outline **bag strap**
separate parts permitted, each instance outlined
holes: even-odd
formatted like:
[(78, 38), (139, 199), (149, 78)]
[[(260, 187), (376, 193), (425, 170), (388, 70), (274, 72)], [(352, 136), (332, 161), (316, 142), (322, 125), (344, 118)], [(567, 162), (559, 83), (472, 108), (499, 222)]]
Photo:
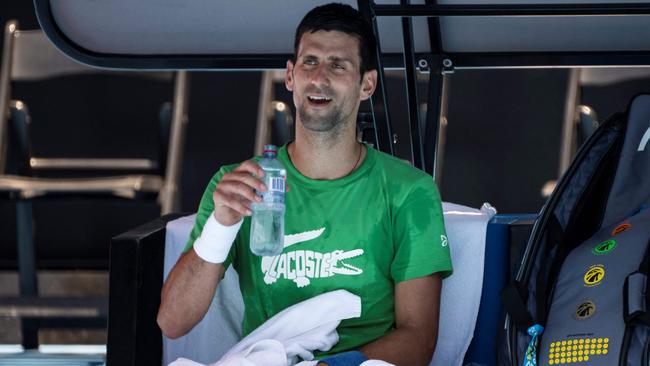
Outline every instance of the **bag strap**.
[(631, 325), (643, 324), (650, 327), (650, 313), (647, 308), (650, 303), (650, 281), (648, 281), (648, 275), (650, 271), (650, 240), (647, 245), (638, 271), (631, 274), (626, 277), (624, 285), (624, 319), (626, 324)]
[(552, 293), (552, 289), (562, 267), (562, 265), (568, 253), (567, 246), (562, 240), (564, 233), (556, 217), (553, 215), (548, 225), (548, 233), (546, 238), (547, 244), (543, 247), (548, 248), (557, 247), (556, 252), (552, 257), (549, 250), (544, 257), (549, 258), (550, 264), (548, 272), (544, 272), (540, 270), (540, 275), (537, 276), (536, 287), (536, 295), (537, 323), (542, 325), (546, 324), (548, 308)]
[(527, 329), (534, 324), (533, 318), (528, 309), (524, 300), (528, 297), (528, 292), (521, 282), (513, 281), (504, 288), (501, 293), (501, 300), (507, 313), (510, 315), (511, 319), (516, 326), (521, 329)]

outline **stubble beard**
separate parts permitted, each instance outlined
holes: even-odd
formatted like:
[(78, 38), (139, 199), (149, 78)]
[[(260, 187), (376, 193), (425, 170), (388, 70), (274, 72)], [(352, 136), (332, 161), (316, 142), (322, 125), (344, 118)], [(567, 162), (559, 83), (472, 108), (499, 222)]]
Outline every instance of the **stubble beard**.
[(303, 127), (312, 132), (333, 132), (340, 128), (344, 121), (340, 107), (336, 107), (328, 113), (323, 115), (315, 115), (308, 112), (306, 106), (304, 105), (297, 111)]
[[(301, 125), (306, 131), (311, 132), (311, 137), (326, 145), (330, 145), (337, 142), (339, 137), (344, 131), (349, 123), (355, 123), (356, 119), (349, 122), (351, 111), (345, 111), (345, 103), (332, 105), (328, 109), (322, 110), (309, 110), (309, 101), (305, 99), (297, 108), (296, 113)], [(329, 90), (312, 89), (306, 90), (305, 95), (309, 92), (324, 92), (328, 95), (334, 96), (336, 94)]]

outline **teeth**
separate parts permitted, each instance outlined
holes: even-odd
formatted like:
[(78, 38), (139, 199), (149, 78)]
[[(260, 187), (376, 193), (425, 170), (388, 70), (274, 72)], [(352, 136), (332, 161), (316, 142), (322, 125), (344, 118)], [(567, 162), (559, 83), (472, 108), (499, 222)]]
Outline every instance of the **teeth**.
[(330, 99), (326, 97), (320, 96), (310, 96), (308, 97), (310, 100), (321, 101), (329, 101)]

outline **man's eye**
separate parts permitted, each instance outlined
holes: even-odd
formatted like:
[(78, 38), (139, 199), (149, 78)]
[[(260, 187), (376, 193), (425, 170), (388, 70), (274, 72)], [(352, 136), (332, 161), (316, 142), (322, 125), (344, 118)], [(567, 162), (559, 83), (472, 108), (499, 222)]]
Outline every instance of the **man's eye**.
[(339, 70), (343, 70), (345, 69), (341, 64), (335, 63), (331, 66), (335, 69)]
[(306, 59), (305, 61), (304, 59), (304, 64), (307, 65), (313, 66), (311, 65), (316, 65), (316, 61), (312, 59)]

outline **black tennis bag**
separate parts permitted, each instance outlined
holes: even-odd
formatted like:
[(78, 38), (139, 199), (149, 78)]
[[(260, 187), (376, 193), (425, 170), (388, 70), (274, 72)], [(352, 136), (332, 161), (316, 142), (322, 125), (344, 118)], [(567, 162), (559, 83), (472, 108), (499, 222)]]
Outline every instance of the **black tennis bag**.
[[(499, 365), (582, 365), (595, 366), (650, 365), (650, 325), (648, 272), (650, 268), (650, 208), (650, 95), (638, 95), (631, 102), (626, 113), (617, 114), (601, 125), (585, 143), (542, 210), (529, 239), (516, 279), (501, 293), (506, 313), (504, 330), (499, 343), (498, 355)], [(542, 327), (544, 331), (533, 339), (536, 330)]]

